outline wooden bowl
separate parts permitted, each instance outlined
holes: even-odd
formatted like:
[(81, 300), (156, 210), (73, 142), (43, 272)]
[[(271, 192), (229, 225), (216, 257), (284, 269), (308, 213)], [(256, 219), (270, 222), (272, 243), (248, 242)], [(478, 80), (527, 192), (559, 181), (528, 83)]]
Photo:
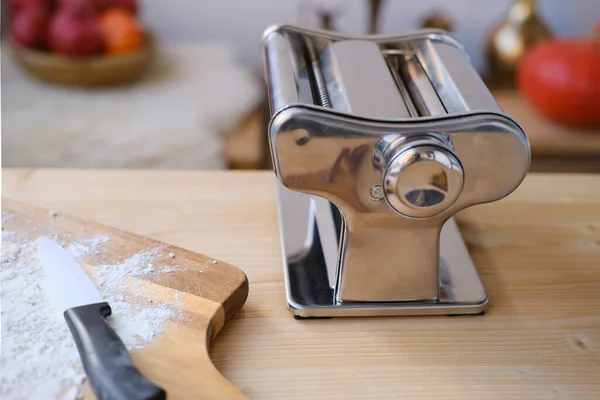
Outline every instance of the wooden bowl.
[(104, 54), (78, 59), (47, 52), (29, 49), (10, 40), (10, 44), (14, 58), (28, 73), (44, 81), (62, 85), (87, 86), (104, 86), (131, 82), (137, 79), (147, 67), (152, 59), (154, 43), (151, 35), (146, 34), (145, 44), (139, 49), (128, 53), (114, 55), (110, 54)]

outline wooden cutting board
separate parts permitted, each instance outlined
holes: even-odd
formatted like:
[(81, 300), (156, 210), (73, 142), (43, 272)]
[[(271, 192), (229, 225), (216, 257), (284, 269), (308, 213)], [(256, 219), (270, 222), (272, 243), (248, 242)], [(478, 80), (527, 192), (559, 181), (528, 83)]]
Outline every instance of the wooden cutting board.
[[(247, 398), (244, 394), (226, 380), (213, 365), (209, 357), (209, 346), (224, 325), (245, 303), (248, 293), (248, 282), (245, 273), (233, 266), (206, 256), (113, 228), (9, 200), (2, 199), (3, 229), (24, 233), (33, 240), (40, 235), (56, 235), (67, 243), (82, 237), (105, 235), (109, 237), (96, 254), (84, 255), (81, 264), (89, 272), (97, 265), (116, 264), (121, 260), (147, 249), (159, 248), (162, 253), (156, 266), (178, 268), (169, 273), (140, 276), (134, 290), (139, 291), (149, 300), (163, 302), (177, 300), (177, 306), (181, 308), (181, 314), (167, 322), (164, 331), (141, 350), (132, 352), (132, 358), (142, 373), (152, 381), (166, 390), (168, 399), (234, 399)], [(85, 399), (95, 398), (87, 382), (82, 389)]]

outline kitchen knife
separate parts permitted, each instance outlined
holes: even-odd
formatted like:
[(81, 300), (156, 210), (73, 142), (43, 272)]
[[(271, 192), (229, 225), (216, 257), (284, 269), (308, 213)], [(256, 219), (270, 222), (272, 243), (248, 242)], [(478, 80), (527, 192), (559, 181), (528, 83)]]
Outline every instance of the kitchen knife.
[(47, 276), (50, 285), (61, 301), (64, 307), (64, 317), (76, 343), (84, 368), (94, 392), (99, 400), (159, 400), (166, 399), (165, 391), (151, 382), (138, 371), (121, 339), (105, 320), (112, 312), (110, 305), (103, 301), (97, 289), (86, 273), (70, 254), (57, 243), (45, 237), (41, 237), (36, 240), (37, 254)]

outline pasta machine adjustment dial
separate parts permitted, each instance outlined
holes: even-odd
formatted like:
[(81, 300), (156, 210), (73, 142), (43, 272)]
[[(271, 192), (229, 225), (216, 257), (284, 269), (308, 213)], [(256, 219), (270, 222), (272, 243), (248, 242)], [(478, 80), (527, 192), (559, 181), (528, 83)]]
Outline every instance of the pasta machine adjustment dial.
[(385, 199), (392, 209), (403, 216), (411, 218), (428, 218), (438, 215), (453, 205), (461, 193), (464, 181), (464, 171), (458, 159), (450, 150), (431, 144), (421, 144), (396, 151), (387, 165), (383, 172), (383, 185)]

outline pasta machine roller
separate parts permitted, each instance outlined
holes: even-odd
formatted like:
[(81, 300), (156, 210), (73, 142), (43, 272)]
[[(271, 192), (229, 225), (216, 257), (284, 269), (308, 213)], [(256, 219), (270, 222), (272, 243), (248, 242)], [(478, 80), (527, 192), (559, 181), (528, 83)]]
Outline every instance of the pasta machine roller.
[(399, 35), (375, 35), (358, 37), (286, 25), (270, 27), (263, 35), (262, 48), (271, 114), (268, 134), (276, 180), (288, 307), (296, 317), (461, 314), (483, 313), (489, 300), (453, 216), (466, 207), (499, 200), (516, 189), (529, 170), (530, 148), (526, 134), (515, 120), (503, 113), (459, 43), (443, 30), (421, 30)]

